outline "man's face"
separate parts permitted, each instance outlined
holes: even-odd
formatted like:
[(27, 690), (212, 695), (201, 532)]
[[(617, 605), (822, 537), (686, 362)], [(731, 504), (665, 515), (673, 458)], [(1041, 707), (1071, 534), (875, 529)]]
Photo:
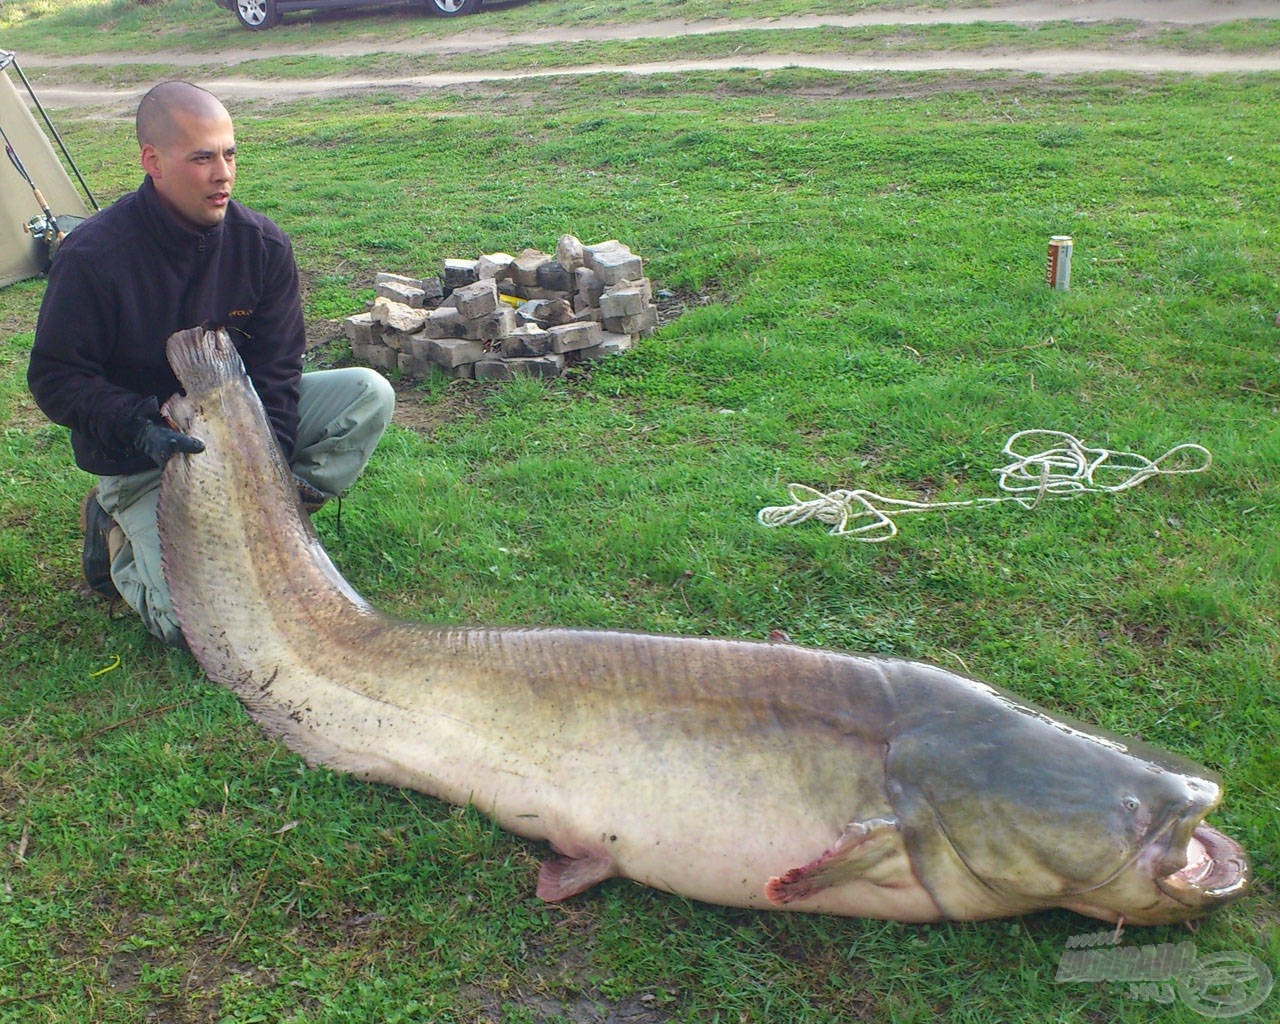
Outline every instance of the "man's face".
[(151, 178), (165, 207), (189, 228), (202, 229), (218, 225), (225, 216), (235, 177), (235, 141), (231, 118), (225, 112), (209, 118), (177, 112), (173, 115), (174, 133), (162, 144), (142, 146), (141, 166)]

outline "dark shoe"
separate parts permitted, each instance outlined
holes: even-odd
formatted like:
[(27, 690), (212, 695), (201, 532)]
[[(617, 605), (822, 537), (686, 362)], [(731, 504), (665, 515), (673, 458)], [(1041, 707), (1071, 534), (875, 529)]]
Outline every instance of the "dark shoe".
[(110, 537), (113, 530), (119, 532), (119, 527), (98, 502), (96, 486), (88, 492), (82, 504), (80, 523), (84, 536), (82, 555), (82, 569), (87, 583), (93, 591), (109, 599), (118, 599), (120, 595), (110, 576), (110, 569), (112, 558)]
[(319, 490), (299, 476), (294, 473), (294, 481), (297, 487), (300, 507), (304, 514), (311, 517), (328, 501), (330, 496)]

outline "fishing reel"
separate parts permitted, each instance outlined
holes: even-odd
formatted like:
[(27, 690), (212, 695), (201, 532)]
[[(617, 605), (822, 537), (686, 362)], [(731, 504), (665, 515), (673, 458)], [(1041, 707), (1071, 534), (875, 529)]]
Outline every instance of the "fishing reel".
[(23, 230), (31, 236), (35, 245), (42, 272), (47, 272), (56, 254), (67, 234), (87, 218), (66, 214), (55, 217), (51, 214), (42, 213), (33, 217), (23, 225)]

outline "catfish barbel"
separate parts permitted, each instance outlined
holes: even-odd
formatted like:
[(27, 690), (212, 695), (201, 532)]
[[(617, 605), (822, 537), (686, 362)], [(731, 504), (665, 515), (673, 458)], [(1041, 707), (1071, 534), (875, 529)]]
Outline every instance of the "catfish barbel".
[(550, 843), (557, 855), (540, 867), (537, 895), (559, 901), (616, 876), (714, 904), (924, 921), (992, 918), (1060, 906), (1108, 921), (1153, 925), (1190, 919), (1241, 896), (1248, 889), (1248, 863), (1238, 844), (1202, 822), (1222, 796), (1218, 778), (1193, 762), (1054, 717), (991, 686), (927, 664), (769, 643), (579, 629), (432, 626), (395, 620), (371, 608), (339, 574), (298, 505), (294, 481), (236, 352), (225, 333), (191, 328), (168, 339), (167, 356), (185, 391), (165, 405), (172, 422), (206, 442), (204, 453), (171, 458), (164, 471), (158, 512), (166, 578), (187, 643), (210, 679), (235, 691), (255, 721), (308, 762), (479, 809), (514, 834)]

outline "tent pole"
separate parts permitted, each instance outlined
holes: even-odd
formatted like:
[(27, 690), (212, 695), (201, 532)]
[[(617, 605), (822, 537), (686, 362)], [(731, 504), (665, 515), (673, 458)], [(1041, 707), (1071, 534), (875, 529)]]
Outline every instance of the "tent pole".
[(0, 50), (0, 72), (10, 65), (14, 68), (49, 130), (58, 144), (61, 151), (74, 173), (94, 209), (101, 210), (100, 206), (76, 164), (63, 140), (37, 96), (17, 61), (16, 53)]

